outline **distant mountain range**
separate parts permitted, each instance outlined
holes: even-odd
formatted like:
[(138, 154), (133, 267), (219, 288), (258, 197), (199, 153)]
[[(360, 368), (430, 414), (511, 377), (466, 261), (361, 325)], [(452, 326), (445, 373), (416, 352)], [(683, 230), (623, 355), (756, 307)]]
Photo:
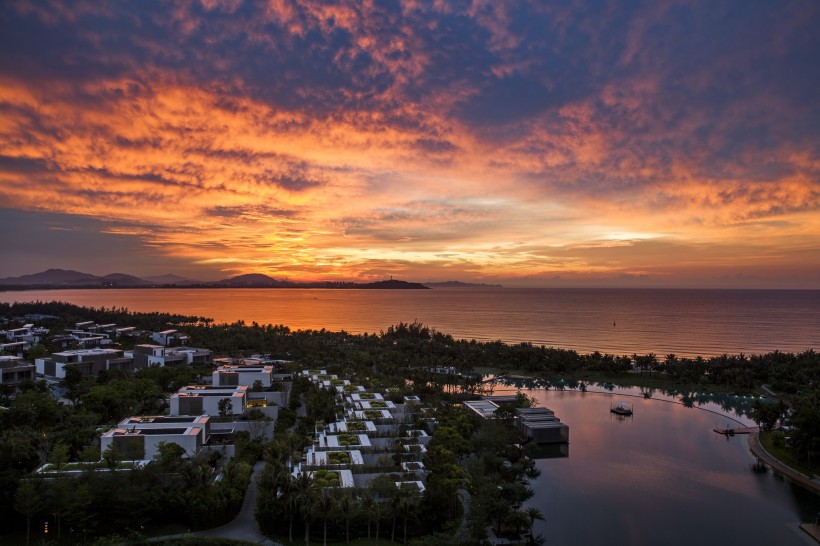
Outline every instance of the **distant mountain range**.
[(0, 286), (30, 287), (35, 286), (52, 287), (145, 287), (167, 285), (186, 285), (199, 284), (203, 282), (172, 275), (165, 275), (157, 277), (140, 278), (132, 275), (120, 273), (114, 273), (103, 276), (98, 276), (73, 270), (55, 269), (50, 269), (43, 272), (16, 277), (0, 278)]
[(211, 282), (194, 280), (170, 274), (143, 278), (121, 273), (114, 273), (103, 276), (98, 276), (72, 270), (51, 269), (38, 273), (16, 277), (0, 278), (0, 287), (9, 289), (58, 288), (137, 288), (182, 286), (214, 288), (269, 287), (290, 288), (288, 287), (386, 289), (425, 289), (430, 288), (422, 284), (390, 279), (372, 283), (331, 282), (295, 282), (284, 280), (278, 280), (263, 274), (246, 274)]

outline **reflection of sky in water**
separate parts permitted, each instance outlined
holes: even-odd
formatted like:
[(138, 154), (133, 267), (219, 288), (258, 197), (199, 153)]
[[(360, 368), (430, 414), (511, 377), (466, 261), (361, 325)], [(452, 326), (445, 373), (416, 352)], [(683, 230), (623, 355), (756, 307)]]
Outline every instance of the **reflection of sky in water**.
[[(753, 404), (758, 398), (751, 396), (738, 396), (715, 394), (693, 391), (688, 392), (678, 391), (667, 391), (659, 389), (646, 389), (638, 387), (630, 387), (612, 386), (608, 388), (601, 384), (586, 384), (586, 392), (593, 394), (603, 394), (615, 397), (628, 397), (629, 403), (634, 403), (636, 398), (673, 403), (710, 412), (737, 422), (722, 423), (719, 427), (724, 428), (727, 424), (732, 427), (743, 426), (755, 426), (754, 422), (747, 416)], [(537, 391), (537, 387), (547, 388), (558, 395), (565, 393), (572, 395), (576, 393), (583, 394), (578, 382), (562, 382), (550, 383), (540, 380), (525, 381), (524, 380), (499, 382), (493, 392), (496, 394), (515, 393), (520, 387), (530, 394)]]
[[(771, 473), (757, 474), (752, 471), (754, 460), (749, 452), (745, 434), (729, 438), (713, 433), (712, 428), (725, 426), (730, 417), (749, 425), (749, 419), (727, 414), (718, 401), (687, 408), (675, 397), (655, 391), (652, 399), (644, 399), (639, 389), (615, 389), (614, 394), (571, 390), (526, 390), (570, 427), (569, 457), (536, 461), (542, 474), (532, 485), (536, 495), (527, 503), (542, 510), (547, 520), (536, 525), (536, 531), (546, 536), (548, 544), (804, 544), (796, 525), (802, 520), (813, 519), (820, 507), (820, 499), (773, 477)], [(625, 399), (634, 405), (634, 417), (622, 419), (608, 412), (611, 404)], [(514, 392), (514, 388), (498, 387), (494, 394)]]

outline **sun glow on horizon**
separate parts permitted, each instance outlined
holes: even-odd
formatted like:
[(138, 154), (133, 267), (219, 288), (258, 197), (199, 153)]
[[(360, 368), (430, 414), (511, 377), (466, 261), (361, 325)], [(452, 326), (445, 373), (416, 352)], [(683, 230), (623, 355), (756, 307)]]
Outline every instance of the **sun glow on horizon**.
[[(93, 219), (97, 244), (77, 243), (79, 264), (90, 250), (129, 254), (136, 273), (165, 273), (163, 262), (204, 278), (256, 272), (297, 279), (376, 280), (392, 274), (418, 280), (475, 280), (529, 284), (571, 283), (701, 285), (820, 286), (820, 164), (817, 157), (818, 128), (806, 123), (820, 111), (820, 98), (800, 94), (818, 75), (802, 66), (804, 51), (820, 52), (814, 28), (820, 21), (820, 8), (799, 4), (738, 15), (735, 30), (720, 29), (698, 6), (687, 6), (688, 24), (652, 3), (619, 13), (588, 13), (569, 6), (486, 5), (487, 13), (436, 4), (330, 6), (306, 0), (284, 8), (188, 3), (168, 14), (159, 6), (64, 6), (49, 12), (17, 3), (3, 7), (7, 59), (0, 64), (0, 206), (33, 223), (48, 215), (60, 221), (48, 229), (88, 234)], [(22, 255), (11, 262), (25, 274), (37, 263)], [(752, 41), (745, 32), (764, 23), (770, 31)], [(691, 51), (704, 60), (696, 67), (682, 51)], [(663, 28), (669, 39), (659, 40), (648, 28)], [(43, 240), (37, 252), (47, 256), (50, 242)]]

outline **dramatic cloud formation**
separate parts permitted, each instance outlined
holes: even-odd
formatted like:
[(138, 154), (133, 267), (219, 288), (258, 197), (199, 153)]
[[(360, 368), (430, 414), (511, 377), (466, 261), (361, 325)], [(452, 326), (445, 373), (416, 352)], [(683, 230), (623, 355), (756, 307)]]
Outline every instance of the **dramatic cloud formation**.
[[(179, 273), (207, 280), (250, 271), (302, 279), (371, 279), (393, 274), (415, 280), (488, 280), (531, 285), (744, 286), (820, 287), (820, 5), (815, 2), (686, 1), (619, 4), (601, 1), (545, 2), (340, 2), (272, 0), (266, 3), (233, 1), (100, 3), (6, 1), (0, 15), (0, 230), (28, 235), (3, 239), (4, 275), (31, 273), (43, 265), (78, 268), (97, 262), (96, 274), (120, 269), (137, 274)], [(36, 236), (46, 230), (61, 237)]]

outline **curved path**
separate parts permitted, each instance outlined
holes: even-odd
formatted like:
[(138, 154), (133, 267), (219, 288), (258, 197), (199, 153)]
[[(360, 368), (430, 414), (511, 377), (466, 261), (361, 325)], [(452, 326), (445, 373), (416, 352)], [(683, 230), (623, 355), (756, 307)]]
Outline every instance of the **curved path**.
[(463, 515), (461, 525), (454, 535), (450, 542), (452, 544), (463, 544), (467, 542), (469, 538), (468, 520), (468, 516), (472, 499), (470, 493), (465, 489), (461, 488), (456, 491), (462, 503), (463, 511)]
[(748, 442), (750, 449), (756, 457), (777, 472), (787, 477), (793, 482), (817, 494), (820, 494), (820, 480), (802, 473), (788, 466), (767, 452), (759, 440), (759, 433), (749, 433)]
[(267, 546), (282, 546), (272, 541), (263, 535), (260, 530), (254, 514), (256, 505), (257, 491), (258, 487), (257, 480), (265, 465), (264, 461), (259, 461), (254, 465), (248, 488), (244, 497), (242, 506), (236, 518), (232, 521), (222, 526), (213, 529), (182, 534), (159, 537), (155, 537), (152, 541), (163, 540), (180, 537), (198, 536), (226, 538), (246, 541), (252, 543), (263, 544)]

